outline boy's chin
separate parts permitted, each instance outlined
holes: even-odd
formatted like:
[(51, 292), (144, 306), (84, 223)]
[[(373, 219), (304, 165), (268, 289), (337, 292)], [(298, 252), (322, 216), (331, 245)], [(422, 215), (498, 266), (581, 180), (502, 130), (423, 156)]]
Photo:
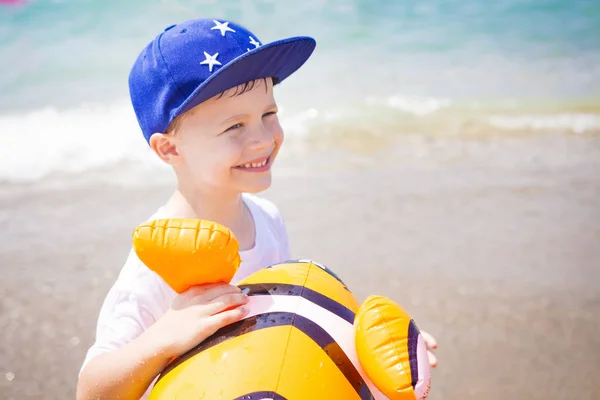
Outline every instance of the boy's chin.
[(241, 185), (242, 189), (241, 191), (247, 193), (258, 193), (266, 190), (270, 188), (271, 184), (271, 177), (269, 173), (269, 176), (262, 177), (252, 182), (245, 182)]

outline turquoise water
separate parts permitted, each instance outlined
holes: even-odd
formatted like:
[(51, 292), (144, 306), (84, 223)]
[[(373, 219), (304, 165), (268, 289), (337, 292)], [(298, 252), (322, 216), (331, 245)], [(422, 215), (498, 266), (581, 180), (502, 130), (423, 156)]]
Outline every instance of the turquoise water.
[(600, 95), (600, 3), (592, 1), (510, 1), (492, 2), (484, 0), (452, 1), (311, 0), (305, 1), (226, 0), (216, 1), (101, 0), (30, 1), (19, 7), (0, 7), (0, 59), (4, 60), (0, 80), (0, 109), (33, 108), (45, 105), (66, 105), (91, 100), (110, 101), (113, 97), (126, 95), (126, 75), (135, 56), (150, 38), (172, 23), (197, 16), (231, 18), (247, 26), (264, 41), (290, 35), (307, 34), (318, 38), (318, 52), (302, 78), (327, 85), (333, 90), (343, 83), (343, 91), (351, 92), (360, 88), (375, 93), (458, 98), (550, 97), (563, 98), (587, 98)]
[[(55, 146), (55, 153), (86, 154), (76, 171), (122, 161), (131, 148), (139, 145), (127, 98), (127, 72), (140, 49), (163, 28), (178, 21), (199, 16), (232, 19), (252, 29), (263, 42), (291, 35), (311, 35), (319, 41), (314, 58), (277, 90), (288, 126), (300, 131), (348, 120), (377, 129), (377, 122), (398, 123), (398, 129), (413, 129), (427, 117), (427, 126), (441, 126), (431, 118), (457, 111), (496, 108), (511, 110), (511, 115), (486, 115), (486, 123), (495, 129), (555, 128), (585, 132), (599, 128), (598, 109), (600, 101), (600, 2), (579, 0), (563, 1), (510, 0), (498, 2), (482, 0), (397, 1), (371, 0), (316, 0), (296, 1), (238, 0), (203, 1), (131, 0), (29, 0), (17, 6), (0, 6), (0, 137), (13, 129), (24, 132), (20, 138), (8, 138), (0, 157), (25, 151), (24, 138), (37, 140), (51, 130), (61, 138), (58, 143), (41, 141), (46, 146)], [(85, 152), (99, 144), (81, 138), (81, 131), (112, 130), (135, 131), (119, 154), (109, 156)], [(0, 179), (17, 179), (14, 170), (24, 165), (0, 163)], [(30, 157), (47, 160), (49, 171), (63, 167), (60, 155), (44, 156), (36, 153)], [(42, 172), (31, 173), (30, 177), (43, 176)], [(512, 115), (520, 109), (524, 114)]]

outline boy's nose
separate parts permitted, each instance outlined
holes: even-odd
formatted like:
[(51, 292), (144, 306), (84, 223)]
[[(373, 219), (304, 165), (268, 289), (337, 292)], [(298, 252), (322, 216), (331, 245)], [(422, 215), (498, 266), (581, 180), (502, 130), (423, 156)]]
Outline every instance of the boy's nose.
[(253, 149), (257, 149), (268, 148), (273, 144), (274, 140), (274, 134), (263, 126), (261, 126), (252, 131), (248, 145)]

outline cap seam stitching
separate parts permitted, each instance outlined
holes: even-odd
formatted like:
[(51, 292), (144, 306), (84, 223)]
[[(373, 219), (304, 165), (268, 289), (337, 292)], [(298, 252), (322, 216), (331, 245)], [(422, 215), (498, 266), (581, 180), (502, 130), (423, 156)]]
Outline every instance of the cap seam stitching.
[[(174, 80), (168, 64), (167, 63), (165, 59), (162, 51), (161, 40), (165, 32), (163, 32), (160, 36), (159, 40), (158, 41), (158, 48), (160, 56), (166, 68), (168, 73), (168, 77), (171, 83), (174, 84), (177, 89), (180, 93), (180, 97), (184, 98), (186, 97), (183, 91), (180, 87), (178, 83)], [(168, 118), (171, 118), (170, 114)], [(176, 108), (179, 109), (179, 106)]]

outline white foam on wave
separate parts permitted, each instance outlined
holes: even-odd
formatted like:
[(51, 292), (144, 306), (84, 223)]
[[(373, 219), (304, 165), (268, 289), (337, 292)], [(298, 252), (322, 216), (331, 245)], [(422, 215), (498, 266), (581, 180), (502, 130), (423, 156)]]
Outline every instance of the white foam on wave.
[(127, 105), (121, 102), (105, 106), (81, 106), (73, 109), (61, 110), (46, 108), (26, 113), (14, 115), (0, 116), (0, 136), (2, 143), (0, 150), (0, 181), (19, 182), (36, 181), (56, 172), (74, 174), (121, 163), (125, 161), (154, 168), (160, 168), (160, 162), (151, 156), (150, 151), (139, 131), (135, 117)]
[[(120, 175), (114, 179), (127, 180), (127, 174), (131, 175), (130, 180), (135, 181), (136, 174), (166, 171), (170, 169), (154, 155), (142, 135), (130, 105), (124, 101), (108, 105), (83, 105), (75, 108), (60, 110), (51, 107), (18, 114), (0, 116), (0, 182), (9, 183), (21, 183), (37, 181), (56, 174), (71, 175), (117, 167)], [(302, 133), (304, 122), (316, 118), (317, 110), (310, 109), (281, 120), (288, 133)]]
[[(116, 182), (148, 183), (150, 179), (159, 178), (158, 173), (170, 171), (152, 152), (143, 138), (131, 107), (126, 100), (107, 105), (83, 105), (74, 108), (61, 110), (51, 107), (17, 114), (0, 116), (0, 183), (22, 183), (33, 182), (53, 177), (78, 176), (90, 172)], [(395, 96), (369, 97), (359, 104), (338, 104), (323, 108), (309, 108), (305, 110), (290, 110), (280, 107), (280, 119), (289, 139), (296, 138), (288, 146), (302, 146), (304, 136), (316, 126), (336, 126), (340, 121), (354, 123), (367, 122), (377, 132), (377, 125), (385, 115), (367, 112), (365, 105), (372, 111), (382, 107), (395, 113), (408, 114), (419, 118), (437, 118), (437, 113), (453, 106), (451, 101), (444, 99)], [(600, 114), (574, 114), (522, 115), (499, 115), (490, 117), (487, 123), (501, 130), (560, 130), (578, 133), (600, 130)]]
[(557, 130), (571, 132), (579, 134), (600, 130), (600, 115), (583, 113), (563, 113), (565, 114), (543, 115), (498, 116), (490, 117), (489, 122), (492, 126), (503, 129), (512, 130), (536, 130), (553, 131)]
[(371, 97), (373, 96), (367, 97), (366, 101), (367, 105), (380, 105), (385, 106), (418, 116), (424, 116), (430, 114), (448, 107), (452, 104), (449, 99), (442, 99), (426, 97), (422, 98), (418, 97), (409, 97), (397, 95), (394, 95), (383, 98)]

